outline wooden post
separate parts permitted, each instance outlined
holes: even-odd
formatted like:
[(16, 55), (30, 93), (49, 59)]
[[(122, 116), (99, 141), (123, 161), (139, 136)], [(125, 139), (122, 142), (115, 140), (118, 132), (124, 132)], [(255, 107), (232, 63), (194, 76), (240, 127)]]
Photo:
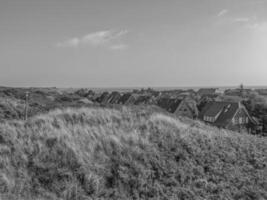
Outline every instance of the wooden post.
[(27, 121), (28, 117), (28, 110), (29, 96), (29, 92), (27, 91), (25, 95), (25, 121)]

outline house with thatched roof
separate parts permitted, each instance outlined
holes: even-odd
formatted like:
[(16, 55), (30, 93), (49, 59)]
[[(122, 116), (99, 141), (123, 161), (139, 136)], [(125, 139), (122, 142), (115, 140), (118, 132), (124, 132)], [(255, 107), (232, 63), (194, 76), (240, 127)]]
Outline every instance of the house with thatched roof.
[(189, 98), (182, 98), (184, 99), (176, 98), (165, 98), (167, 97), (158, 99), (157, 104), (160, 107), (168, 111), (169, 112), (179, 116), (182, 116), (194, 119), (195, 118), (198, 116), (198, 111), (196, 103), (193, 99)]
[(109, 95), (109, 96), (107, 100), (107, 103), (112, 104), (118, 104), (120, 97), (121, 99), (121, 94), (119, 92), (115, 91), (113, 92)]
[(254, 125), (258, 124), (257, 123), (250, 115), (244, 105), (240, 102), (225, 102), (221, 101), (223, 102), (208, 102), (204, 108), (202, 110), (199, 116), (200, 119), (205, 122), (209, 124), (211, 124), (220, 128), (225, 128), (227, 129), (240, 131), (243, 130), (247, 130)]
[(135, 93), (131, 94), (127, 100), (124, 104), (127, 105), (134, 105), (137, 100), (139, 96), (138, 94), (133, 94)]
[(148, 105), (148, 104), (150, 105), (155, 104), (155, 98), (151, 95), (139, 95), (136, 100), (134, 104), (137, 105)]
[(201, 96), (206, 95), (212, 95), (216, 94), (216, 90), (218, 89), (215, 88), (202, 88), (198, 90), (197, 93), (197, 94)]
[(118, 104), (127, 105), (134, 105), (134, 104), (137, 99), (139, 95), (137, 94), (132, 93), (128, 92), (126, 93), (125, 93), (122, 95), (118, 101)]
[(99, 103), (106, 104), (109, 97), (109, 93), (108, 92), (104, 92), (95, 100)]
[(118, 101), (118, 104), (120, 104), (124, 105), (131, 96), (131, 93), (130, 92), (126, 92), (128, 93), (124, 93), (123, 96), (122, 94)]

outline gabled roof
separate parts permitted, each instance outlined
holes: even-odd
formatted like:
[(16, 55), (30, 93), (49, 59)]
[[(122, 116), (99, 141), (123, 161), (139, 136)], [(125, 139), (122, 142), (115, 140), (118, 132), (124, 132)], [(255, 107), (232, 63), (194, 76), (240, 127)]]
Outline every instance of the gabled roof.
[(256, 89), (255, 91), (259, 93), (257, 94), (263, 95), (265, 95), (263, 96), (267, 95), (267, 89)]
[(167, 98), (160, 98), (157, 103), (158, 106), (172, 113), (174, 113), (182, 101), (181, 99)]
[(135, 102), (136, 105), (142, 104), (146, 104), (150, 103), (152, 97), (150, 96), (152, 95), (142, 95), (138, 96)]
[(183, 105), (187, 107), (194, 116), (198, 116), (199, 113), (196, 102), (195, 100), (189, 97), (183, 99), (182, 100), (179, 106), (179, 109), (183, 109), (185, 107), (182, 107)]
[(239, 108), (239, 104), (237, 103), (230, 103), (232, 104), (228, 104), (227, 107), (224, 107), (218, 118), (215, 122), (216, 126), (217, 125), (223, 126), (226, 125), (232, 120), (236, 113)]
[(95, 93), (92, 98), (94, 101), (99, 101), (97, 100), (101, 97), (102, 93)]
[[(200, 115), (201, 120), (202, 118), (203, 120), (204, 116), (211, 117), (217, 117), (216, 122), (215, 120), (214, 124), (220, 126), (224, 126), (228, 124), (232, 119), (236, 113), (239, 108), (240, 108), (240, 104), (237, 102), (208, 102), (206, 106), (203, 109)], [(241, 107), (244, 108), (245, 110), (245, 107)]]
[(121, 94), (118, 92), (115, 91), (113, 92), (109, 95), (108, 102), (108, 103), (113, 104), (119, 103), (118, 102), (121, 97)]
[(132, 94), (130, 93), (126, 93), (122, 95), (118, 101), (119, 104), (125, 104), (129, 98), (130, 98)]
[(139, 94), (137, 94), (133, 93), (133, 95), (132, 93), (124, 104), (127, 105), (134, 105), (135, 102), (139, 96)]
[(95, 100), (100, 103), (108, 103), (106, 102), (109, 96), (109, 93), (107, 92), (103, 92), (100, 97), (99, 97)]
[(215, 94), (216, 90), (216, 88), (203, 88), (199, 89), (197, 93), (200, 95), (204, 95)]

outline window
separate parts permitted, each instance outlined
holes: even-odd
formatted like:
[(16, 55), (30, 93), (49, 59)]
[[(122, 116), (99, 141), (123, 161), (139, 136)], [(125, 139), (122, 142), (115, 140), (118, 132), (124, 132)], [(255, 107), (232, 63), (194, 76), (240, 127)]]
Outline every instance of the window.
[(227, 105), (227, 106), (224, 111), (225, 113), (228, 112), (229, 108), (230, 110), (231, 104)]
[(234, 123), (237, 124), (239, 123), (237, 122), (239, 122), (237, 117), (235, 118), (234, 119)]
[(208, 116), (204, 116), (204, 121), (213, 122), (215, 121), (215, 118), (213, 117)]
[(243, 124), (248, 123), (248, 118), (246, 117), (239, 117), (239, 124)]

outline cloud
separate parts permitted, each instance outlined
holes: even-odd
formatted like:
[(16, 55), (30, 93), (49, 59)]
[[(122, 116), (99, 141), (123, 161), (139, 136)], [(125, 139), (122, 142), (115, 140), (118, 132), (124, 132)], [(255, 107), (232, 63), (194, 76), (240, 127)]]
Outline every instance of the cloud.
[(267, 3), (266, 0), (252, 0), (254, 1), (245, 2), (245, 4), (250, 5), (254, 5), (261, 4), (259, 5)]
[(254, 31), (255, 33), (255, 31), (259, 33), (262, 32), (267, 33), (267, 21), (264, 21), (260, 20), (255, 16), (251, 17), (239, 18), (233, 19), (233, 22), (237, 23), (241, 23), (243, 26), (244, 27)]
[(117, 44), (110, 46), (110, 49), (113, 50), (123, 50), (128, 48), (128, 45), (124, 44)]
[(235, 17), (234, 22), (239, 23), (243, 23), (248, 22), (252, 19), (248, 18), (236, 18)]
[(118, 31), (114, 30), (103, 30), (105, 31), (101, 31), (90, 33), (82, 37), (77, 37), (71, 38), (57, 44), (57, 47), (75, 47), (88, 45), (90, 46), (97, 47), (101, 46), (110, 48), (111, 49), (122, 49), (127, 46), (121, 42), (122, 37), (129, 33), (128, 32), (127, 30), (122, 30)]
[(250, 29), (258, 32), (267, 33), (267, 22), (260, 22), (256, 23), (249, 24), (246, 26)]
[(217, 15), (217, 17), (221, 17), (225, 15), (230, 11), (226, 9), (224, 9), (220, 11)]
[[(229, 15), (219, 20), (222, 21), (224, 25), (230, 25), (234, 27), (239, 27), (244, 28), (247, 30), (249, 29), (255, 33), (260, 34), (266, 34), (267, 36), (267, 21), (261, 20), (255, 15), (253, 16), (234, 16), (230, 14)], [(220, 11), (217, 16), (220, 17), (224, 16), (229, 13), (229, 10), (225, 9), (221, 11)], [(265, 35), (265, 37), (267, 41), (267, 37)], [(262, 1), (258, 1), (258, 3), (260, 2)]]

